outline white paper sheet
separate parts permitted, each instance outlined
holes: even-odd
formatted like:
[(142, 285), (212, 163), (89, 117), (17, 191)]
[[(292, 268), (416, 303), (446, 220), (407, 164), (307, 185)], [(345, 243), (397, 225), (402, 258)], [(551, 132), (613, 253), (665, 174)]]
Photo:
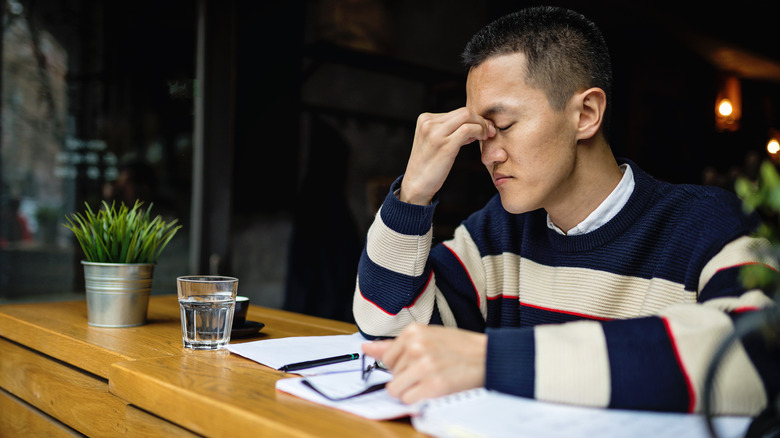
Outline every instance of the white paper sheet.
[[(238, 344), (231, 344), (226, 347), (229, 351), (270, 367), (276, 369), (288, 364), (354, 353), (358, 353), (362, 356), (361, 344), (370, 342), (357, 332), (351, 335), (316, 336), (308, 337), (293, 337), (263, 340)], [(361, 359), (311, 368), (294, 371), (291, 373), (308, 376), (337, 371), (352, 371), (361, 369)]]
[(419, 409), (419, 405), (407, 405), (392, 397), (384, 389), (341, 401), (332, 401), (303, 384), (304, 378), (289, 378), (276, 381), (276, 389), (322, 405), (334, 408), (373, 420), (384, 420), (404, 417), (415, 414)]
[[(702, 415), (589, 408), (547, 403), (503, 394), (482, 388), (429, 401), (418, 416), (411, 418), (416, 430), (441, 438), (469, 437), (558, 438), (624, 438), (710, 438)], [(721, 438), (734, 438), (743, 436), (752, 419), (745, 417), (720, 417), (715, 419), (715, 424)]]
[(331, 399), (342, 399), (355, 396), (364, 392), (370, 388), (387, 383), (392, 379), (392, 375), (386, 371), (377, 370), (370, 373), (366, 382), (362, 378), (362, 372), (358, 371), (337, 372), (308, 377), (304, 379), (320, 393)]
[[(276, 389), (308, 400), (370, 419), (381, 420), (412, 416), (412, 423), (417, 430), (438, 437), (477, 437), (594, 438), (630, 437), (635, 438), (709, 438), (703, 418), (697, 415), (585, 408), (548, 403), (506, 395), (482, 388), (408, 406), (390, 396), (384, 389), (344, 400), (331, 401), (303, 383), (304, 377), (277, 380)], [(228, 345), (230, 351), (276, 369), (287, 364), (352, 353), (362, 352), (361, 345), (368, 341), (359, 334), (347, 335), (283, 338)], [(297, 371), (322, 387), (330, 395), (347, 394), (359, 386), (361, 359)], [(722, 438), (734, 438), (743, 436), (752, 420), (747, 417), (721, 417), (714, 421)]]

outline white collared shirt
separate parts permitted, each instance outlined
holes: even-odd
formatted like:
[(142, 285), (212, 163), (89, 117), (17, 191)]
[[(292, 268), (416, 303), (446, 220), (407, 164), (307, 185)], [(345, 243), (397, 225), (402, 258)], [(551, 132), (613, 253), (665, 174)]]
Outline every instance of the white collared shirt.
[(580, 223), (567, 232), (562, 231), (558, 226), (553, 223), (548, 213), (547, 216), (547, 224), (549, 228), (563, 235), (572, 236), (584, 234), (595, 230), (610, 221), (625, 205), (633, 192), (635, 184), (631, 167), (627, 163), (620, 166), (623, 176), (618, 184), (604, 201)]

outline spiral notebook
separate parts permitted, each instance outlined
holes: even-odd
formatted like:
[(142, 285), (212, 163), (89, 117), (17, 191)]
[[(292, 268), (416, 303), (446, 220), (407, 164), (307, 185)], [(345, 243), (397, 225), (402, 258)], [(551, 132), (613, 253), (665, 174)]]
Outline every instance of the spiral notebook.
[[(613, 438), (652, 438), (666, 437), (675, 438), (710, 438), (704, 419), (701, 415), (589, 408), (547, 403), (534, 400), (511, 396), (481, 388), (428, 401), (421, 409), (418, 415), (412, 417), (412, 424), (418, 431), (440, 438), (486, 437), (495, 438), (507, 437), (564, 438)], [(717, 417), (714, 422), (720, 437), (742, 437), (749, 426), (751, 417)]]

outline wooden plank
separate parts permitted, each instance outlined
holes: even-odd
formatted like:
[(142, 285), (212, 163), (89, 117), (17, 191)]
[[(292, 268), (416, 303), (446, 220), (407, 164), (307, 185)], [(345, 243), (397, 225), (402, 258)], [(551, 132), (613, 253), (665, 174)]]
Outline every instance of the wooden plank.
[[(262, 322), (265, 326), (256, 338), (236, 339), (235, 342), (244, 342), (261, 339), (295, 336), (311, 336), (331, 334), (350, 334), (356, 332), (358, 327), (354, 324), (307, 315), (276, 309), (250, 305), (247, 317), (248, 320)], [(172, 316), (178, 321), (180, 320), (178, 302), (175, 296), (157, 296), (150, 299), (150, 309), (154, 308), (161, 314)]]
[(0, 389), (0, 436), (7, 437), (31, 437), (64, 438), (81, 437), (82, 435), (20, 399)]
[(150, 305), (149, 314), (149, 323), (143, 326), (126, 328), (105, 328), (89, 326), (86, 322), (86, 301), (81, 301), (55, 303), (27, 303), (0, 306), (0, 336), (27, 346), (102, 377), (107, 378), (109, 366), (114, 362), (138, 358), (146, 358), (180, 354), (181, 346), (179, 316), (159, 313)]
[(354, 324), (286, 311), (282, 310), (254, 306), (250, 306), (250, 312), (247, 317), (252, 321), (255, 316), (265, 321), (260, 321), (269, 324), (279, 323), (288, 326), (288, 329), (295, 330), (298, 336), (304, 335), (312, 328), (318, 330), (318, 334), (347, 334), (356, 332), (357, 328)]
[(126, 403), (110, 393), (106, 382), (94, 376), (80, 371), (63, 363), (19, 345), (0, 338), (0, 387), (12, 394), (76, 430), (90, 436), (115, 436), (125, 434), (124, 410)]
[(65, 302), (63, 303), (51, 303), (47, 307), (40, 304), (17, 304), (0, 306), (0, 336), (40, 351), (45, 351), (51, 356), (106, 378), (109, 364), (121, 360), (127, 360), (131, 357), (98, 348), (86, 341), (88, 332), (86, 321), (86, 302)]
[(127, 432), (124, 437), (155, 438), (167, 438), (171, 437), (192, 438), (199, 436), (185, 429), (179, 427), (163, 419), (128, 404), (125, 417), (127, 426)]
[[(90, 327), (86, 322), (86, 301), (78, 301), (55, 303), (27, 303), (0, 306), (0, 336), (4, 337), (107, 379), (110, 365), (115, 362), (178, 355), (182, 354), (180, 314), (176, 295), (151, 296), (148, 314), (148, 323), (139, 327), (117, 328)], [(248, 316), (250, 320), (262, 322), (266, 325), (257, 337), (235, 340), (241, 342), (278, 337), (355, 333), (356, 325), (321, 318), (250, 305)]]
[(357, 332), (357, 327), (353, 324), (330, 320), (273, 309), (250, 306), (247, 320), (262, 322), (265, 326), (255, 337), (240, 339), (232, 339), (230, 343), (240, 343), (265, 339), (289, 337), (351, 334)]
[(264, 436), (317, 437), (337, 436), (342, 437), (389, 436), (408, 437), (421, 437), (407, 421), (372, 421), (275, 391), (275, 381), (288, 375), (227, 352), (194, 352), (180, 356), (118, 363), (111, 366), (110, 389), (113, 393), (135, 405), (199, 434), (216, 437)]
[[(88, 436), (145, 435), (173, 436), (194, 433), (210, 436), (363, 436), (367, 433), (382, 436), (419, 436), (407, 421), (374, 422), (277, 392), (274, 381), (287, 375), (226, 351), (216, 352), (190, 351), (182, 348), (179, 308), (175, 295), (150, 297), (148, 324), (132, 328), (110, 329), (87, 326), (85, 302), (19, 304), (0, 306), (0, 387)], [(354, 333), (358, 329), (352, 324), (250, 305), (248, 319), (266, 324), (257, 337), (233, 340), (239, 342), (294, 336), (316, 336)]]

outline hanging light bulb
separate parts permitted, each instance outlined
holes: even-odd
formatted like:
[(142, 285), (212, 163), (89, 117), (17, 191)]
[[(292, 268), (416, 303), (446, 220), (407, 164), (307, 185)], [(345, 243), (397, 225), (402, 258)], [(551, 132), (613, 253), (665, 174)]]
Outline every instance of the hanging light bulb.
[(770, 154), (775, 155), (779, 152), (780, 152), (780, 142), (776, 139), (772, 138), (767, 144), (767, 150)]
[(770, 128), (768, 132), (766, 147), (767, 152), (773, 160), (777, 162), (780, 161), (780, 130)]
[(718, 114), (724, 117), (728, 117), (729, 116), (733, 113), (733, 105), (732, 105), (730, 100), (726, 98), (723, 98), (718, 105)]
[(736, 131), (739, 127), (741, 116), (741, 94), (740, 83), (736, 76), (725, 76), (720, 79), (716, 101), (715, 111), (716, 127), (719, 131)]

